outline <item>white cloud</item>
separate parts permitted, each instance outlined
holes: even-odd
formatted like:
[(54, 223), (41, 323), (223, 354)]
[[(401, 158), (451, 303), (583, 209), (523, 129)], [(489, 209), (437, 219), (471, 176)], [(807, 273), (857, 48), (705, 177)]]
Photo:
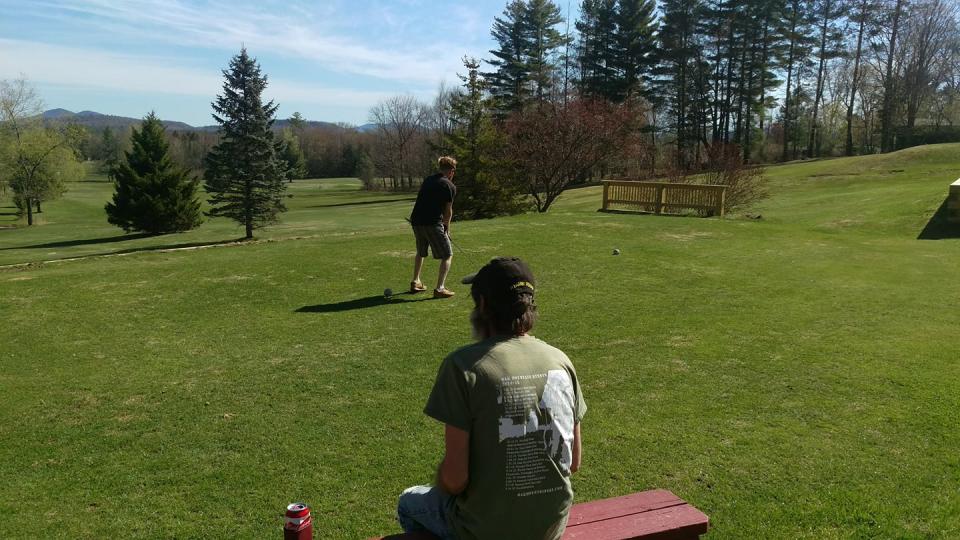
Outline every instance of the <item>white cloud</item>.
[[(32, 3), (31, 15), (77, 24), (76, 18), (83, 17), (83, 32), (98, 31), (107, 35), (175, 45), (235, 51), (242, 42), (256, 55), (268, 52), (307, 60), (338, 73), (368, 76), (422, 87), (434, 85), (443, 78), (450, 79), (461, 66), (460, 59), (467, 51), (442, 41), (442, 32), (433, 28), (434, 20), (424, 21), (411, 11), (411, 5), (376, 4), (364, 6), (355, 1), (312, 2), (303, 6), (292, 2), (279, 6), (220, 1), (188, 4), (180, 0), (64, 0), (53, 2), (39, 0)], [(448, 34), (477, 27), (477, 16), (471, 9), (452, 5), (443, 15)], [(471, 33), (457, 35), (455, 39), (462, 42), (470, 39)]]
[[(223, 81), (219, 72), (174, 65), (170, 59), (138, 56), (25, 41), (0, 39), (0, 79), (16, 78), (22, 73), (33, 82), (124, 91), (200, 96), (210, 99), (221, 91)], [(383, 92), (359, 91), (354, 89), (326, 87), (295, 82), (271, 77), (265, 95), (267, 99), (308, 103), (337, 103), (345, 107), (367, 107), (390, 94)]]

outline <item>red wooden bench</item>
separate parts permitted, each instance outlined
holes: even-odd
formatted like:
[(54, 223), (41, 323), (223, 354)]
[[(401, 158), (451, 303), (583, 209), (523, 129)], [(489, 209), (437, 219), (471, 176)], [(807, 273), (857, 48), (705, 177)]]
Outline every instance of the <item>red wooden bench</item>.
[[(571, 509), (563, 540), (695, 540), (708, 531), (708, 516), (667, 490), (657, 489), (624, 496), (576, 504)], [(418, 532), (381, 537), (379, 540), (436, 540), (435, 536), (426, 533)]]

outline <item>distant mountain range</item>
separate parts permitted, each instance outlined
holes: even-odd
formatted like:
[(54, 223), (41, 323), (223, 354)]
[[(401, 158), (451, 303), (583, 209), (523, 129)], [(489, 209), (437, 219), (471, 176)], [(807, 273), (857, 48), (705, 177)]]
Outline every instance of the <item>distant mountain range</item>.
[[(103, 129), (107, 127), (117, 130), (125, 130), (132, 126), (139, 126), (143, 119), (102, 114), (94, 111), (82, 111), (77, 113), (61, 108), (44, 111), (41, 116), (45, 120), (51, 122), (76, 124), (95, 129)], [(216, 131), (219, 127), (211, 125), (195, 127), (183, 122), (166, 120), (160, 120), (168, 131)], [(375, 124), (367, 124), (355, 127), (320, 121), (306, 121), (307, 128), (344, 129), (355, 129), (361, 132), (369, 131), (375, 128)], [(282, 129), (290, 125), (288, 119), (278, 119), (274, 124), (274, 128)]]

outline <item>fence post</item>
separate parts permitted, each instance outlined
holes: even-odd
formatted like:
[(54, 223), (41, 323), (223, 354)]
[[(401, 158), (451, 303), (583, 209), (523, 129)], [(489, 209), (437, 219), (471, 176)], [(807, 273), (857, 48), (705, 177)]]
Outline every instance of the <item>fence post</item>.
[(728, 187), (724, 186), (721, 191), (720, 202), (720, 206), (719, 213), (720, 217), (724, 217), (725, 213), (725, 196)]
[(657, 199), (656, 214), (662, 214), (663, 212), (666, 201), (666, 184), (661, 184), (658, 185)]
[(603, 181), (603, 197), (602, 210), (608, 210), (609, 192), (609, 181)]

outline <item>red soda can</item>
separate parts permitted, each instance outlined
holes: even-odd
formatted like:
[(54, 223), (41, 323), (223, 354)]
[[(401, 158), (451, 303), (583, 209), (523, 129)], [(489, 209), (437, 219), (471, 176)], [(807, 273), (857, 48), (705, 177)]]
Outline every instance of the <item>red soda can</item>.
[(295, 502), (288, 505), (285, 515), (284, 536), (284, 540), (312, 540), (312, 518), (310, 512), (310, 508), (304, 503)]

